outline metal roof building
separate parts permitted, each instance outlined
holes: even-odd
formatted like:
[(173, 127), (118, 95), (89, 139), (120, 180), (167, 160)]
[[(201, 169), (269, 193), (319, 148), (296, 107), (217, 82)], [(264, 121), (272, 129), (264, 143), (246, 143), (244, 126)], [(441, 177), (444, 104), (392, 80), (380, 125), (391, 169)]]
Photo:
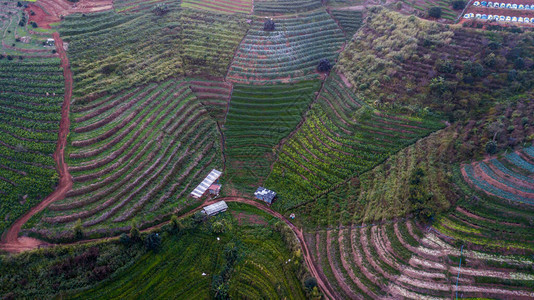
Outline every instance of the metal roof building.
[(202, 213), (203, 211), (206, 215), (211, 216), (218, 214), (218, 213), (226, 211), (228, 208), (227, 203), (226, 205), (225, 201), (219, 201), (219, 202), (209, 205), (203, 208)]
[(256, 198), (265, 202), (269, 204), (272, 204), (272, 202), (276, 196), (277, 195), (276, 192), (272, 191), (262, 187), (258, 187), (257, 191), (254, 194)]
[(195, 189), (190, 195), (196, 198), (200, 198), (213, 183), (219, 178), (222, 173), (220, 171), (213, 169), (208, 175)]

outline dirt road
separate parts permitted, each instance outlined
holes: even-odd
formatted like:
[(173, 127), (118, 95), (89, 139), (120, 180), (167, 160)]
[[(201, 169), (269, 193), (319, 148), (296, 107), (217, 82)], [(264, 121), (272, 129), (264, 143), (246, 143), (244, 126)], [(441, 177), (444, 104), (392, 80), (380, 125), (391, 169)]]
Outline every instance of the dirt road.
[(63, 199), (72, 186), (72, 179), (67, 166), (64, 160), (64, 153), (70, 126), (69, 113), (72, 94), (73, 82), (69, 62), (63, 47), (63, 42), (56, 31), (53, 35), (55, 42), (57, 52), (61, 59), (61, 65), (65, 80), (65, 86), (64, 101), (62, 107), (57, 146), (53, 156), (56, 163), (56, 169), (59, 174), (59, 184), (54, 192), (16, 221), (2, 237), (0, 244), (0, 249), (10, 252), (19, 252), (34, 249), (47, 243), (32, 238), (24, 237), (19, 238), (18, 235), (22, 227), (31, 217), (44, 209), (54, 201)]

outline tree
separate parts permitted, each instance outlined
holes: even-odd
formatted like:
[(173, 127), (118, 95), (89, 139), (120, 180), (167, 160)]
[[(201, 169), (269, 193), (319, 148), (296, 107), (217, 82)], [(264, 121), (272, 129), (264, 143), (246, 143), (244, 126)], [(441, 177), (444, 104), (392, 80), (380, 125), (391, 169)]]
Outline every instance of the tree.
[(124, 245), (128, 245), (131, 241), (130, 237), (125, 233), (122, 233), (119, 238), (120, 243)]
[(83, 229), (81, 219), (78, 219), (74, 226), (73, 230), (74, 232), (74, 236), (76, 240), (78, 240), (82, 239), (84, 234), (83, 233)]
[(267, 31), (274, 31), (275, 29), (275, 24), (273, 20), (271, 19), (267, 19), (264, 23), (264, 30)]
[(160, 248), (161, 244), (161, 236), (157, 233), (151, 233), (146, 237), (145, 241), (145, 245), (148, 250), (156, 251)]
[(317, 70), (320, 72), (325, 72), (325, 73), (330, 71), (332, 67), (328, 59), (321, 59), (317, 67)]
[(429, 17), (435, 18), (438, 19), (440, 18), (442, 13), (442, 9), (440, 7), (434, 6), (429, 9), (428, 12)]
[(184, 226), (182, 222), (178, 219), (176, 215), (172, 215), (171, 219), (170, 220), (170, 227), (172, 232), (174, 232), (178, 233), (184, 229)]
[(465, 5), (465, 1), (461, 0), (457, 0), (452, 2), (452, 6), (454, 10), (460, 10), (464, 9), (466, 4)]
[(485, 148), (486, 152), (491, 155), (496, 153), (497, 151), (497, 143), (493, 140), (491, 140), (486, 143)]
[(192, 218), (194, 223), (196, 224), (200, 224), (201, 223), (205, 220), (205, 216), (206, 216), (203, 212), (199, 211), (195, 213)]

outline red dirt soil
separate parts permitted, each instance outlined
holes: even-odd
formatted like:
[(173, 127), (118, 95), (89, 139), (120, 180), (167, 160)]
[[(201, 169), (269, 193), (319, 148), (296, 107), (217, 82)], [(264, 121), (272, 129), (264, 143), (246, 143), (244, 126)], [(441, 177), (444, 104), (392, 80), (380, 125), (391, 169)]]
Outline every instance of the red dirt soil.
[(25, 237), (18, 238), (18, 235), (22, 227), (31, 217), (44, 209), (54, 201), (63, 199), (72, 186), (72, 179), (67, 166), (64, 160), (64, 152), (70, 125), (69, 114), (73, 83), (69, 62), (63, 47), (63, 42), (56, 31), (53, 35), (55, 42), (57, 52), (60, 56), (65, 80), (65, 86), (64, 101), (62, 106), (60, 126), (56, 150), (53, 156), (56, 163), (56, 168), (59, 174), (59, 183), (55, 191), (36, 206), (16, 221), (2, 237), (0, 244), (0, 249), (10, 252), (20, 252), (37, 248), (41, 245), (47, 244), (36, 239)]
[[(51, 29), (50, 24), (52, 23), (59, 22), (63, 16), (69, 15), (75, 13), (85, 13), (98, 12), (113, 9), (112, 0), (81, 0), (74, 4), (65, 0), (37, 0), (37, 2), (28, 4), (28, 8), (25, 9), (29, 16), (29, 22), (35, 21), (39, 27)], [(30, 14), (30, 10), (34, 12), (34, 15)]]

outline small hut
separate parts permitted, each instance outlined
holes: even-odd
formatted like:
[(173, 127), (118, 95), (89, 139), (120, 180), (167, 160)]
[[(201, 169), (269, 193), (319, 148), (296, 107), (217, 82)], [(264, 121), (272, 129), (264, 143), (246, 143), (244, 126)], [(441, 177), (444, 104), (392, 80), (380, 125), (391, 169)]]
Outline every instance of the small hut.
[(211, 185), (208, 189), (210, 195), (213, 195), (218, 196), (220, 192), (221, 188), (221, 185), (219, 184), (213, 183), (215, 184), (211, 184)]

